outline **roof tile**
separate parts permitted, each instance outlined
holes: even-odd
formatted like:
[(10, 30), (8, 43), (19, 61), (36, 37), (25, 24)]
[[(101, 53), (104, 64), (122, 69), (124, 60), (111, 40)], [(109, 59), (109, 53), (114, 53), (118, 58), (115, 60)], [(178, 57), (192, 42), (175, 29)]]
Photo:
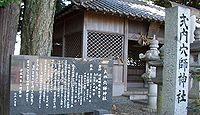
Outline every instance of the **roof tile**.
[(121, 0), (94, 0), (90, 1), (86, 1), (81, 4), (78, 4), (87, 9), (91, 9), (96, 11), (102, 11), (108, 13), (117, 14), (115, 13), (122, 15), (135, 17), (142, 18), (150, 20), (160, 21), (164, 21), (165, 17), (165, 9), (161, 7), (155, 5), (149, 4), (143, 5), (145, 4), (140, 4), (132, 2), (125, 2)]

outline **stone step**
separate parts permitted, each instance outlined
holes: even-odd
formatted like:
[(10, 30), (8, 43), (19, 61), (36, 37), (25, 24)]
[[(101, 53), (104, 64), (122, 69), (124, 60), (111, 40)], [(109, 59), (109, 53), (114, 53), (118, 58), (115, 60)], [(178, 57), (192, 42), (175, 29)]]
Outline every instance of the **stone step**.
[(148, 98), (147, 95), (143, 94), (141, 95), (136, 94), (134, 95), (130, 95), (129, 98), (131, 100), (144, 100)]
[(21, 113), (21, 115), (38, 115), (35, 113)]
[(115, 114), (102, 114), (105, 115), (117, 115)]
[(147, 95), (148, 93), (148, 91), (125, 91), (123, 94), (123, 96), (136, 95)]
[(123, 96), (125, 96), (129, 98), (131, 100), (144, 100), (148, 98), (147, 96), (148, 92), (148, 89), (144, 88), (132, 88), (131, 90), (124, 92)]
[[(122, 113), (119, 115), (128, 115), (128, 113)], [(105, 115), (117, 115), (115, 114), (102, 114)]]

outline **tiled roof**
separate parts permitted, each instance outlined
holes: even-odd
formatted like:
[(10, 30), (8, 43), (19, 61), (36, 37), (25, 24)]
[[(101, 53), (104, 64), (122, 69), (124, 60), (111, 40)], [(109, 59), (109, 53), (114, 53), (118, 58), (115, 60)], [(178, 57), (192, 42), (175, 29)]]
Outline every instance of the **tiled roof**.
[(72, 4), (74, 3), (79, 7), (81, 7), (90, 10), (98, 11), (106, 13), (110, 13), (120, 15), (122, 16), (133, 17), (150, 20), (159, 21), (164, 21), (165, 17), (165, 8), (161, 7), (151, 4), (142, 4), (134, 2), (126, 2), (122, 0), (88, 0), (80, 3), (74, 2), (72, 2)]

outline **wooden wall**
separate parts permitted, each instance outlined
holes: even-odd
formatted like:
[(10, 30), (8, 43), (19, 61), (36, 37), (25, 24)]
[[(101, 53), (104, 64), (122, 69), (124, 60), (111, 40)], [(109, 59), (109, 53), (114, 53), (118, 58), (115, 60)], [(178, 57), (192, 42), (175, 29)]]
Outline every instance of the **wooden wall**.
[(84, 13), (81, 11), (76, 11), (71, 14), (72, 15), (65, 16), (65, 31), (64, 40), (62, 40), (66, 43), (63, 45), (65, 45), (63, 49), (63, 56), (65, 57), (82, 58), (82, 53), (83, 45), (82, 47), (83, 35), (83, 25)]
[[(96, 12), (90, 11), (76, 11), (69, 14), (68, 14), (58, 19), (55, 27), (55, 31), (56, 35), (54, 38), (58, 41), (67, 42), (67, 36), (70, 36), (78, 32), (78, 33), (82, 32), (82, 39), (81, 43), (82, 49), (82, 58), (87, 58), (87, 32), (90, 31), (95, 31), (109, 33), (115, 33), (119, 34), (124, 35), (125, 40), (124, 38), (123, 55), (123, 64), (116, 64), (115, 67), (121, 69), (121, 72), (114, 78), (115, 82), (123, 82), (125, 85), (125, 89), (126, 91), (127, 81), (127, 74), (128, 68), (127, 70), (127, 65), (128, 51), (128, 46), (129, 34), (135, 34), (139, 35), (139, 33), (146, 34), (149, 32), (150, 22), (143, 20), (143, 21), (128, 19), (124, 17), (121, 17), (113, 15)], [(161, 26), (161, 31), (160, 31), (158, 36), (160, 37), (161, 36), (162, 37), (164, 30), (164, 26)], [(136, 41), (137, 37), (133, 38), (130, 39)], [(64, 46), (61, 48), (64, 49), (68, 47)], [(64, 44), (62, 45), (66, 45), (68, 44)]]
[(153, 35), (156, 35), (156, 37), (161, 44), (163, 44), (164, 36), (164, 24), (163, 24), (159, 22), (150, 22), (143, 20), (144, 21), (129, 20), (129, 27), (128, 31), (129, 29), (128, 34), (129, 40), (138, 40), (138, 38), (140, 35), (141, 34), (147, 34), (149, 38), (150, 37), (153, 37)]
[[(64, 23), (64, 20), (58, 19), (60, 20), (55, 20), (54, 26), (53, 37), (53, 47), (52, 56), (62, 56), (62, 45), (61, 44), (63, 44), (63, 39), (64, 29), (64, 25), (63, 27)], [(60, 45), (56, 45), (59, 43)]]
[[(102, 13), (92, 12), (87, 11), (83, 14), (85, 14), (84, 19), (84, 28), (83, 47), (85, 48), (84, 51), (83, 55), (85, 55), (84, 57), (88, 58), (87, 57), (87, 42), (84, 41), (87, 41), (87, 32), (90, 31), (95, 31), (109, 33), (119, 34), (124, 35), (124, 41), (123, 43), (125, 42), (125, 39), (127, 39), (125, 29), (125, 18), (112, 15), (104, 14)], [(123, 61), (123, 64), (119, 63), (115, 63), (113, 69), (113, 83), (123, 84), (124, 85), (126, 81), (126, 77), (124, 75), (125, 72), (124, 71), (126, 64), (124, 63), (127, 63)], [(123, 59), (121, 60), (125, 60), (125, 51), (127, 50), (124, 50), (125, 44), (123, 44), (123, 55)]]
[(129, 28), (128, 32), (131, 33), (139, 34), (140, 33), (144, 34), (148, 33), (149, 24), (151, 24), (149, 22), (145, 21), (139, 21), (133, 20), (129, 20), (128, 24), (129, 22)]
[(160, 28), (160, 30), (157, 35), (157, 40), (162, 44), (164, 44), (164, 30), (165, 32), (164, 27), (165, 29), (164, 25), (161, 25)]
[(67, 15), (64, 17), (65, 21), (65, 35), (67, 35), (82, 31), (83, 31), (83, 16), (84, 16), (82, 11), (77, 12), (79, 11), (75, 12), (71, 13), (73, 14)]
[(108, 15), (100, 13), (97, 13), (85, 12), (85, 18), (86, 22), (85, 20), (87, 30), (91, 30), (105, 32), (113, 33), (124, 34), (124, 18), (116, 17), (117, 16)]
[(56, 39), (58, 39), (63, 37), (64, 27), (63, 29), (64, 21), (65, 20), (58, 20), (60, 21), (56, 21), (54, 24), (54, 34), (55, 32), (54, 37)]
[[(64, 52), (67, 47), (68, 49), (70, 48), (66, 46), (66, 42), (69, 41), (70, 38), (67, 38), (71, 35), (77, 33), (81, 33), (83, 30), (83, 12), (81, 11), (75, 11), (73, 12), (68, 14), (64, 16), (57, 18), (56, 19), (54, 24), (54, 28), (53, 45), (53, 50), (52, 55), (55, 56), (65, 56)], [(57, 45), (54, 43), (59, 43), (62, 45)], [(81, 48), (80, 50), (82, 50)]]

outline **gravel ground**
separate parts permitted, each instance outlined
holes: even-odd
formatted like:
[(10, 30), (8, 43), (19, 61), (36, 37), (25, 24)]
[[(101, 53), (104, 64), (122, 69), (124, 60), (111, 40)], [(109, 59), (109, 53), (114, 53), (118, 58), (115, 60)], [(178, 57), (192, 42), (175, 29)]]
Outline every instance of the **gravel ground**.
[[(113, 100), (112, 115), (157, 115), (156, 112), (154, 112), (148, 111), (147, 106), (147, 100), (143, 101), (132, 101), (127, 98), (129, 97), (120, 96), (118, 97), (113, 97), (112, 96)], [(69, 115), (93, 115), (93, 113), (89, 113), (85, 114), (86, 113), (79, 114), (81, 113), (77, 114), (75, 113), (73, 114), (66, 114)], [(192, 112), (189, 112), (188, 115), (200, 115), (200, 112), (196, 113)], [(110, 115), (112, 114), (107, 114)]]
[[(158, 115), (154, 112), (147, 111), (147, 102), (143, 101), (137, 102), (129, 100), (128, 97), (120, 96), (118, 97), (112, 97), (113, 99), (112, 114), (112, 115)], [(69, 115), (93, 115), (93, 113), (72, 113), (70, 114), (66, 114)], [(107, 114), (110, 115), (111, 115), (111, 114)]]
[(143, 102), (137, 102), (129, 100), (127, 97), (119, 96), (121, 97), (113, 97), (113, 104), (112, 111), (113, 109), (113, 114), (120, 115), (156, 115), (156, 113), (154, 112), (147, 111), (147, 103)]

